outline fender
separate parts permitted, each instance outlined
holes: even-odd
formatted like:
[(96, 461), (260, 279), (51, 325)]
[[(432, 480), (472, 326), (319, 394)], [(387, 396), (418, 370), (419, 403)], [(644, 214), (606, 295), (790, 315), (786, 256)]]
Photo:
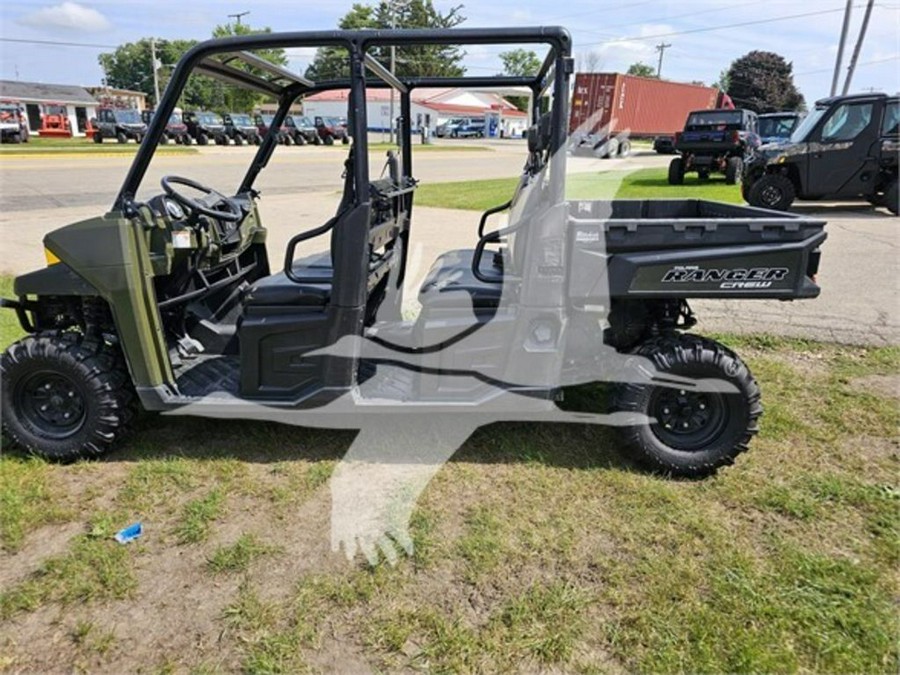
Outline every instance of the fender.
[(28, 295), (81, 296), (99, 296), (100, 294), (94, 286), (79, 275), (69, 266), (64, 263), (60, 262), (44, 268), (16, 277), (14, 284), (15, 294), (21, 297)]

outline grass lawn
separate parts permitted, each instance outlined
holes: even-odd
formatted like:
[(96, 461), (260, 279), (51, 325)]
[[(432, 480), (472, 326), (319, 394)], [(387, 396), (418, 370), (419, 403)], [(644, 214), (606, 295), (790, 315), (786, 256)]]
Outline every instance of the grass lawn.
[[(231, 420), (217, 421), (146, 415), (126, 447), (99, 461), (60, 466), (5, 451), (0, 464), (0, 666), (11, 671), (210, 672), (394, 671), (483, 672), (897, 672), (897, 608), (900, 549), (896, 381), (900, 370), (900, 349), (848, 347), (766, 337), (720, 337), (746, 357), (761, 384), (766, 409), (759, 436), (734, 466), (705, 481), (672, 481), (639, 472), (616, 452), (616, 439), (609, 429), (571, 425), (499, 424), (479, 430), (431, 482), (413, 517), (416, 553), (395, 566), (351, 564), (329, 550), (330, 475), (354, 434)], [(110, 541), (112, 532), (141, 519), (146, 535), (126, 547)], [(18, 334), (11, 312), (0, 312), (0, 339), (5, 344)], [(581, 401), (600, 394), (589, 387), (577, 393)], [(9, 295), (9, 280), (3, 279), (0, 294)]]
[[(42, 138), (33, 135), (27, 144), (0, 144), (0, 155), (65, 154), (96, 154), (101, 153), (134, 154), (139, 146), (132, 142), (125, 144), (119, 144), (113, 140), (108, 140), (101, 144), (94, 143), (92, 139), (86, 138)], [(159, 152), (172, 153), (197, 153), (196, 148), (181, 146), (171, 143), (159, 147)]]
[[(739, 204), (743, 202), (738, 185), (726, 185), (720, 176), (701, 182), (695, 174), (686, 176), (684, 186), (672, 186), (667, 183), (667, 168), (649, 168), (632, 171), (612, 171), (569, 174), (567, 178), (567, 196), (571, 199), (634, 199), (687, 198), (713, 200)], [(502, 203), (510, 198), (518, 181), (518, 177), (482, 180), (422, 184), (416, 189), (415, 203), (420, 206), (477, 210), (481, 211)]]

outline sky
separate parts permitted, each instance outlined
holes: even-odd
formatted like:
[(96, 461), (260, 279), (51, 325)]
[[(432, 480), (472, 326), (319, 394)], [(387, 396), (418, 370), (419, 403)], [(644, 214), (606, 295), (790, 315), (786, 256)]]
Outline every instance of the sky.
[[(466, 27), (562, 25), (571, 31), (576, 58), (593, 52), (599, 61), (598, 71), (622, 71), (638, 60), (656, 67), (658, 43), (672, 44), (665, 51), (661, 75), (667, 80), (715, 82), (733, 60), (754, 49), (778, 52), (793, 64), (796, 83), (809, 102), (829, 94), (846, 0), (631, 0), (570, 0), (553, 3), (544, 0), (434, 1), (442, 12), (461, 4)], [(168, 0), (5, 0), (0, 7), (0, 78), (35, 82), (98, 85), (103, 76), (96, 56), (116, 45), (144, 37), (204, 39), (216, 25), (230, 22), (228, 14), (249, 11), (242, 21), (253, 26), (267, 26), (276, 31), (334, 28), (353, 3), (349, 1), (295, 0), (191, 0), (185, 3)], [(850, 91), (900, 91), (900, 0), (877, 0)], [(498, 54), (506, 48), (469, 48), (464, 62), (471, 74), (489, 75), (502, 71)], [(845, 71), (864, 15), (865, 0), (855, 0), (843, 67)], [(303, 72), (312, 54), (298, 49), (289, 53), (291, 67)], [(84, 43), (96, 46), (70, 46), (17, 42), (13, 40)]]

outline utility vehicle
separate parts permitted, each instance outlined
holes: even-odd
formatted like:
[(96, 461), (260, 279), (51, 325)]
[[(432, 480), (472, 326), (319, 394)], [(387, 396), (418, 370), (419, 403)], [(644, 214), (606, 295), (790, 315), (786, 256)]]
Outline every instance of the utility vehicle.
[(701, 180), (707, 179), (711, 172), (725, 173), (726, 184), (740, 184), (745, 155), (760, 145), (757, 133), (757, 115), (751, 111), (739, 109), (695, 110), (688, 115), (683, 131), (676, 133), (674, 148), (681, 155), (671, 160), (668, 172), (668, 182), (673, 185), (681, 185), (687, 172), (696, 171)]
[(20, 143), (29, 141), (29, 130), (23, 108), (18, 102), (0, 101), (0, 142)]
[(182, 118), (187, 126), (189, 136), (199, 145), (207, 145), (212, 141), (217, 145), (227, 145), (228, 139), (225, 129), (225, 122), (219, 114), (211, 111), (185, 111)]
[(326, 145), (333, 145), (336, 140), (340, 140), (344, 145), (348, 144), (350, 140), (347, 128), (338, 117), (329, 117), (315, 116), (314, 120), (314, 124), (322, 141)]
[(95, 143), (101, 143), (106, 139), (114, 139), (122, 145), (130, 140), (140, 143), (147, 131), (147, 126), (143, 121), (140, 113), (137, 109), (106, 107), (102, 107), (97, 110), (96, 118), (92, 122), (94, 130), (93, 139)]
[(789, 139), (794, 130), (803, 118), (803, 113), (790, 111), (783, 112), (766, 113), (758, 115), (758, 133), (761, 145), (767, 145), (773, 143), (783, 143)]
[[(2, 424), (7, 436), (31, 452), (62, 460), (103, 454), (124, 438), (138, 409), (197, 413), (223, 406), (231, 417), (265, 414), (332, 414), (361, 425), (376, 415), (402, 427), (404, 416), (454, 415), (474, 419), (557, 419), (557, 400), (569, 386), (600, 381), (617, 383), (607, 414), (577, 416), (622, 425), (624, 445), (652, 469), (684, 476), (703, 476), (734, 460), (756, 432), (761, 409), (759, 388), (742, 360), (724, 345), (686, 332), (697, 322), (687, 302), (694, 298), (813, 298), (820, 292), (815, 280), (825, 223), (763, 210), (695, 200), (566, 201), (568, 86), (573, 67), (570, 37), (562, 27), (264, 33), (206, 41), (189, 50), (175, 69), (147, 135), (109, 212), (53, 231), (43, 239), (49, 266), (15, 278), (16, 296), (1, 303), (15, 311), (27, 335), (2, 355)], [(417, 294), (422, 311), (411, 321), (402, 312), (416, 185), (411, 138), (411, 92), (417, 87), (529, 87), (535, 99), (520, 182), (508, 201), (484, 212), (469, 248), (447, 251), (436, 259)], [(297, 232), (284, 251), (268, 251), (254, 184), (276, 150), (279, 128), (296, 98), (331, 89), (349, 89), (348, 118), (353, 141), (344, 164), (342, 193), (333, 218)], [(225, 193), (189, 177), (164, 176), (161, 193), (138, 199), (158, 139), (192, 71), (278, 98), (278, 110), (240, 185)], [(504, 47), (513, 43), (547, 51), (535, 76), (403, 77), (392, 75), (373, 55), (392, 45), (405, 51), (432, 44)], [(323, 47), (346, 50), (349, 78), (317, 83), (259, 58), (251, 50)], [(399, 93), (399, 154), (389, 153), (384, 167), (369, 165), (366, 90), (386, 87)], [(296, 250), (320, 238), (322, 253), (298, 259)], [(488, 220), (506, 211), (507, 225), (492, 230)], [(596, 410), (608, 408), (594, 391)]]
[(285, 119), (283, 127), (283, 132), (291, 137), (295, 145), (304, 145), (308, 143), (318, 145), (323, 142), (314, 123), (307, 117), (299, 115), (288, 115)]
[(223, 117), (225, 136), (229, 139), (236, 145), (251, 144), (258, 145), (262, 142), (257, 127), (253, 122), (249, 115), (241, 113), (225, 113)]
[(744, 197), (750, 204), (772, 209), (788, 210), (795, 199), (845, 199), (864, 198), (874, 205), (887, 207), (894, 215), (898, 213), (898, 157), (900, 153), (900, 98), (879, 93), (830, 97), (816, 102), (815, 107), (796, 128), (786, 144), (762, 148), (750, 158), (742, 186)]
[[(187, 126), (183, 120), (181, 112), (177, 111), (171, 114), (166, 124), (165, 131), (160, 137), (159, 143), (164, 145), (171, 141), (180, 144), (190, 145), (191, 141), (191, 137), (188, 133)], [(147, 126), (152, 120), (155, 111), (146, 110), (142, 112), (142, 119)]]

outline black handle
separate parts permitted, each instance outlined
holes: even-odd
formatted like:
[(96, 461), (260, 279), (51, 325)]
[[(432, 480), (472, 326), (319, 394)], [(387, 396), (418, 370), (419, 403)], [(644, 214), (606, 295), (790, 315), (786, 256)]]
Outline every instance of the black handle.
[(339, 219), (344, 214), (340, 213), (332, 218), (324, 224), (318, 227), (299, 234), (292, 237), (288, 244), (285, 256), (284, 265), (284, 272), (287, 278), (296, 283), (309, 283), (316, 280), (321, 281), (321, 278), (315, 279), (309, 279), (293, 274), (293, 266), (294, 254), (297, 244), (303, 241), (314, 238), (331, 230)]
[(507, 210), (512, 205), (512, 200), (510, 200), (505, 203), (487, 210), (482, 215), (479, 224), (477, 233), (479, 238), (484, 237), (484, 229), (488, 217), (497, 213)]

